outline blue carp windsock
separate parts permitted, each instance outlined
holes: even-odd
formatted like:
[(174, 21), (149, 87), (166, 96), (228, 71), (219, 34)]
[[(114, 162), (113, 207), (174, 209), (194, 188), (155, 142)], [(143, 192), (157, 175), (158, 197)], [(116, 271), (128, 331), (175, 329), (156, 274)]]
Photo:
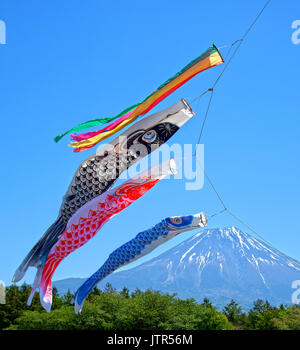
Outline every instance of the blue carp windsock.
[(69, 221), (65, 230), (56, 243), (51, 249), (45, 263), (41, 277), (37, 276), (34, 282), (31, 294), (28, 300), (29, 305), (37, 287), (39, 288), (40, 300), (43, 307), (49, 312), (52, 304), (52, 277), (56, 269), (63, 259), (67, 257), (68, 255), (82, 246), (96, 235), (106, 222), (140, 198), (146, 193), (162, 179), (169, 175), (174, 174), (177, 172), (175, 159), (171, 159), (154, 166), (126, 181), (119, 186), (109, 190), (101, 195), (88, 202), (75, 213)]
[(29, 266), (34, 266), (41, 272), (50, 251), (66, 228), (68, 222), (78, 209), (94, 198), (106, 192), (126, 169), (155, 150), (170, 139), (194, 114), (188, 103), (183, 99), (175, 104), (159, 112), (149, 116), (136, 123), (125, 131), (118, 137), (80, 164), (64, 197), (57, 220), (55, 221), (27, 255), (15, 273), (12, 281), (17, 282), (23, 278)]
[(207, 225), (207, 219), (205, 214), (202, 212), (198, 214), (186, 216), (182, 216), (168, 217), (149, 229), (141, 232), (133, 239), (124, 244), (110, 254), (108, 258), (98, 271), (94, 273), (91, 277), (86, 280), (84, 284), (80, 287), (74, 295), (73, 301), (75, 301), (75, 313), (81, 312), (84, 301), (94, 287), (106, 277), (119, 268), (132, 262), (146, 255), (160, 245), (181, 233), (185, 231), (196, 229)]

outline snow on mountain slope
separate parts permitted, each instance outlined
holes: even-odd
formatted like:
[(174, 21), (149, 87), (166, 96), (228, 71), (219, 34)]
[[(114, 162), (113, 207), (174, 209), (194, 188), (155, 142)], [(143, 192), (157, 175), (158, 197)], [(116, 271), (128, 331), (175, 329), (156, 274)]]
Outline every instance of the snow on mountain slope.
[(175, 247), (170, 249), (157, 257), (134, 268), (114, 273), (98, 285), (103, 288), (107, 282), (111, 283), (115, 288), (119, 289), (125, 286), (131, 290), (137, 287), (143, 290), (149, 288), (163, 292), (176, 293), (182, 298), (194, 297), (199, 302), (206, 296), (217, 306), (222, 307), (233, 298), (246, 309), (252, 306), (252, 302), (258, 298), (267, 299), (274, 305), (282, 303), (290, 304), (293, 291), (291, 287), (292, 281), (300, 279), (300, 268), (297, 262), (235, 227), (212, 229), (205, 230), (196, 234)]

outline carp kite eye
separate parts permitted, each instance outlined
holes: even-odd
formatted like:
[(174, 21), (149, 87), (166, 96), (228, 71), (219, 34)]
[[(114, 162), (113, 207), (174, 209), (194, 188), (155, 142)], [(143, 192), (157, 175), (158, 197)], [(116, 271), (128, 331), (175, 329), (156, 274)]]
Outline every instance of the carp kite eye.
[(155, 130), (149, 130), (151, 131), (147, 131), (142, 137), (142, 140), (148, 143), (151, 143), (156, 140), (157, 134)]
[(182, 223), (182, 221), (181, 217), (174, 217), (170, 219), (172, 220), (172, 222), (177, 225)]

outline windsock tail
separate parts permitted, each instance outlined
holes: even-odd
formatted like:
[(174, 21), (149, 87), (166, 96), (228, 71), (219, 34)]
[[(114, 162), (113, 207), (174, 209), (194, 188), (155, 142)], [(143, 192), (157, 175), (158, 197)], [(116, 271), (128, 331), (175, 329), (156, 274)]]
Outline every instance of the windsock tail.
[(44, 309), (48, 312), (52, 311), (51, 310), (52, 302), (52, 280), (50, 279), (44, 284), (45, 283), (41, 283), (40, 288), (40, 302)]
[[(56, 269), (59, 264), (61, 260), (57, 258), (55, 254), (50, 252), (43, 266), (42, 274), (36, 279), (36, 283), (37, 281), (39, 286), (40, 300), (41, 304), (47, 312), (50, 312), (52, 304), (52, 278)], [(36, 286), (37, 285), (32, 286), (35, 288)]]
[(27, 301), (27, 305), (30, 306), (32, 302), (34, 295), (36, 291), (36, 289), (34, 288), (32, 288), (31, 292)]
[(85, 300), (90, 293), (93, 289), (99, 282), (100, 281), (94, 278), (89, 278), (84, 282), (76, 292), (71, 302), (75, 304), (74, 308), (76, 314), (80, 313), (82, 310), (83, 304)]
[(41, 294), (41, 284), (42, 274), (44, 269), (45, 261), (39, 266), (38, 266), (35, 278), (33, 284), (31, 292), (27, 301), (27, 305), (30, 306), (32, 302), (34, 295), (37, 289), (39, 288), (40, 292), (40, 296)]
[(31, 292), (27, 301), (27, 305), (30, 306), (32, 302), (35, 293), (38, 288), (39, 290), (40, 298), (40, 302), (43, 307), (47, 312), (51, 312), (52, 300), (52, 274), (45, 276), (43, 266), (44, 268), (44, 264), (40, 267), (39, 267), (35, 278)]
[(77, 293), (74, 297), (73, 301), (74, 305), (74, 309), (76, 314), (81, 313), (82, 309), (82, 306), (84, 301), (83, 300), (81, 304), (80, 304), (77, 299), (78, 293), (77, 291)]
[(21, 280), (24, 276), (29, 266), (33, 266), (39, 269), (43, 263), (43, 261), (47, 258), (48, 254), (52, 247), (57, 241), (60, 235), (64, 232), (66, 225), (63, 221), (62, 217), (59, 217), (49, 228), (42, 237), (35, 245), (27, 255), (21, 264), (16, 271), (11, 282), (15, 283)]

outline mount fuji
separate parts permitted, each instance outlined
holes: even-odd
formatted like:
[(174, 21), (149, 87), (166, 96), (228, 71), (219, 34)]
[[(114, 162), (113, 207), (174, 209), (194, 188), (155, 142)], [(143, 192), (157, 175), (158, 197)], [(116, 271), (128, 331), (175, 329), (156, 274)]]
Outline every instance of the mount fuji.
[[(291, 296), (294, 291), (291, 286), (294, 280), (300, 280), (300, 263), (288, 257), (277, 250), (234, 227), (211, 229), (204, 230), (158, 256), (138, 266), (112, 274), (99, 284), (100, 289), (104, 287), (106, 283), (110, 283), (118, 290), (125, 286), (131, 290), (138, 288), (142, 290), (148, 289), (159, 290), (164, 293), (176, 293), (181, 298), (193, 298), (201, 302), (204, 297), (208, 298), (214, 305), (221, 308), (233, 299), (237, 302), (246, 310), (250, 308), (256, 299), (267, 299), (272, 305), (291, 304)], [(69, 289), (73, 292), (83, 283), (85, 279), (67, 279), (53, 283), (61, 294)]]

